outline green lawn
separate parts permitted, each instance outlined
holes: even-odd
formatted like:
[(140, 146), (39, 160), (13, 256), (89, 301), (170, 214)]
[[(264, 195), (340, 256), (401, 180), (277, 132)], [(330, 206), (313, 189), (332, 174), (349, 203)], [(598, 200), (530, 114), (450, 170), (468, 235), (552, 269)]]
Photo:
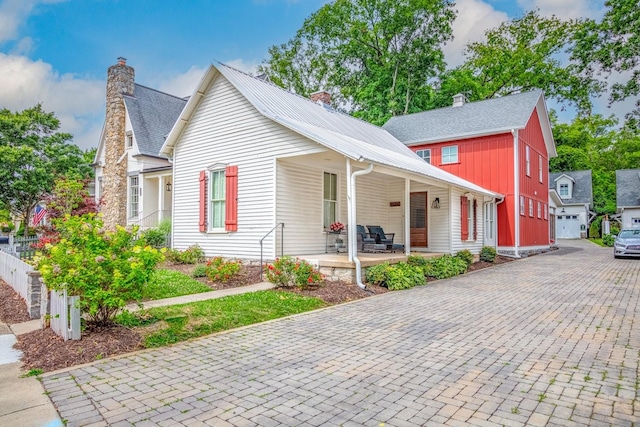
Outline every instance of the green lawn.
[(154, 300), (205, 292), (211, 291), (212, 289), (198, 281), (178, 271), (165, 269), (159, 269), (154, 272), (152, 279), (144, 287), (142, 296), (143, 300)]
[[(327, 305), (322, 300), (282, 291), (260, 291), (216, 299), (151, 309), (132, 313), (125, 312), (117, 317), (116, 322), (129, 327), (140, 327), (139, 331), (143, 334), (145, 347), (159, 347), (221, 331), (227, 330), (316, 309)], [(161, 329), (153, 328), (153, 332), (145, 334), (143, 327), (160, 323)]]

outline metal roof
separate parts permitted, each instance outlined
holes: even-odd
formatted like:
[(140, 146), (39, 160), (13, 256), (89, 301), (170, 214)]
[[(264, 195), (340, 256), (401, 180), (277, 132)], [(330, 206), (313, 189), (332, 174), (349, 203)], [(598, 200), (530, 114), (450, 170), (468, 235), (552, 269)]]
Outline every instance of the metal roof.
[(556, 155), (555, 147), (542, 90), (535, 90), (527, 92), (454, 106), (442, 108), (401, 116), (392, 117), (383, 127), (406, 145), (414, 145), (422, 143), (436, 142), (509, 132), (513, 129), (524, 129), (536, 107), (548, 151), (551, 157)]
[(132, 127), (136, 142), (140, 153), (144, 155), (159, 156), (166, 137), (180, 115), (187, 101), (169, 94), (137, 84), (135, 84), (133, 96), (124, 96), (124, 100)]
[[(401, 142), (384, 129), (335, 110), (327, 108), (306, 98), (289, 92), (271, 83), (257, 78), (223, 64), (212, 64), (184, 111), (178, 123), (184, 123), (197, 108), (196, 104), (203, 95), (209, 83), (220, 73), (264, 116), (341, 154), (354, 160), (373, 163), (412, 173), (447, 184), (451, 184), (465, 189), (497, 197), (499, 194), (483, 188), (427, 163), (419, 157)], [(171, 133), (162, 150), (167, 154), (183, 129), (176, 128)]]
[(583, 170), (581, 171), (569, 171), (549, 173), (549, 188), (557, 190), (557, 179), (564, 175), (573, 180), (574, 184), (573, 183), (572, 197), (568, 199), (566, 198), (561, 198), (562, 205), (577, 204), (588, 204), (593, 207), (592, 173), (591, 170)]
[(617, 208), (628, 207), (640, 207), (640, 169), (628, 169), (624, 170), (616, 170), (616, 202)]

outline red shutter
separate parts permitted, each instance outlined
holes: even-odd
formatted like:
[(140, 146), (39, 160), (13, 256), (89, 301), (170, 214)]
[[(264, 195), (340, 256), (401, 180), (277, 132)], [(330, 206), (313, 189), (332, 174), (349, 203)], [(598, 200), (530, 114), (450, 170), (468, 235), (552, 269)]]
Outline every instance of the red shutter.
[(199, 202), (199, 232), (207, 232), (207, 171), (202, 170), (204, 171), (200, 171), (199, 181), (200, 185), (199, 189), (200, 193)]
[(469, 235), (468, 224), (468, 199), (464, 196), (460, 197), (461, 221), (461, 240), (468, 240)]
[(477, 220), (477, 201), (478, 200), (474, 199), (473, 204), (473, 227), (474, 225), (473, 234), (473, 240), (476, 241), (477, 239), (477, 231), (478, 227)]
[(225, 171), (226, 183), (225, 218), (225, 231), (237, 231), (238, 226), (237, 222), (238, 210), (237, 198), (238, 188), (238, 166), (227, 166)]

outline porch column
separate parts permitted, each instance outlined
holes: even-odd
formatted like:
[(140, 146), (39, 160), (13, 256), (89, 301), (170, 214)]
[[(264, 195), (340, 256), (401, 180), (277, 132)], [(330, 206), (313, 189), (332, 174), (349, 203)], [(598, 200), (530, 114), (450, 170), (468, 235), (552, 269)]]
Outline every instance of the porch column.
[(409, 256), (410, 252), (410, 244), (411, 246), (410, 236), (410, 179), (405, 177), (404, 212), (404, 239), (405, 255)]
[(162, 220), (162, 212), (164, 204), (165, 190), (164, 192), (165, 182), (165, 177), (163, 176), (159, 176), (158, 178), (159, 182), (158, 189), (158, 203), (157, 222), (158, 226)]
[(348, 249), (347, 253), (348, 255), (348, 261), (353, 263), (354, 254), (356, 250), (357, 253), (357, 235), (355, 231), (355, 221), (356, 221), (351, 201), (352, 199), (350, 179), (351, 179), (351, 167), (350, 158), (346, 156), (346, 168), (347, 190), (347, 215), (348, 237), (347, 235)]

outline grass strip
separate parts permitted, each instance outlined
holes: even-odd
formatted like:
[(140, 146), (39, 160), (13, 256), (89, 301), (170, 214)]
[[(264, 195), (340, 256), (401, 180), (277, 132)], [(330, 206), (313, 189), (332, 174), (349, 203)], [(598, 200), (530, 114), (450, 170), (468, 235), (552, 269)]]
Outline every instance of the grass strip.
[(196, 280), (178, 271), (165, 269), (159, 269), (154, 272), (151, 280), (144, 287), (142, 296), (143, 300), (154, 300), (205, 292), (211, 291), (211, 288)]
[[(116, 322), (129, 327), (139, 327), (138, 331), (144, 336), (143, 343), (145, 347), (159, 347), (218, 332), (316, 309), (327, 305), (321, 299), (303, 296), (285, 291), (274, 291), (268, 290), (230, 296), (217, 299), (157, 308), (131, 313), (126, 312), (118, 316)], [(145, 333), (144, 326), (153, 325), (153, 332)]]

